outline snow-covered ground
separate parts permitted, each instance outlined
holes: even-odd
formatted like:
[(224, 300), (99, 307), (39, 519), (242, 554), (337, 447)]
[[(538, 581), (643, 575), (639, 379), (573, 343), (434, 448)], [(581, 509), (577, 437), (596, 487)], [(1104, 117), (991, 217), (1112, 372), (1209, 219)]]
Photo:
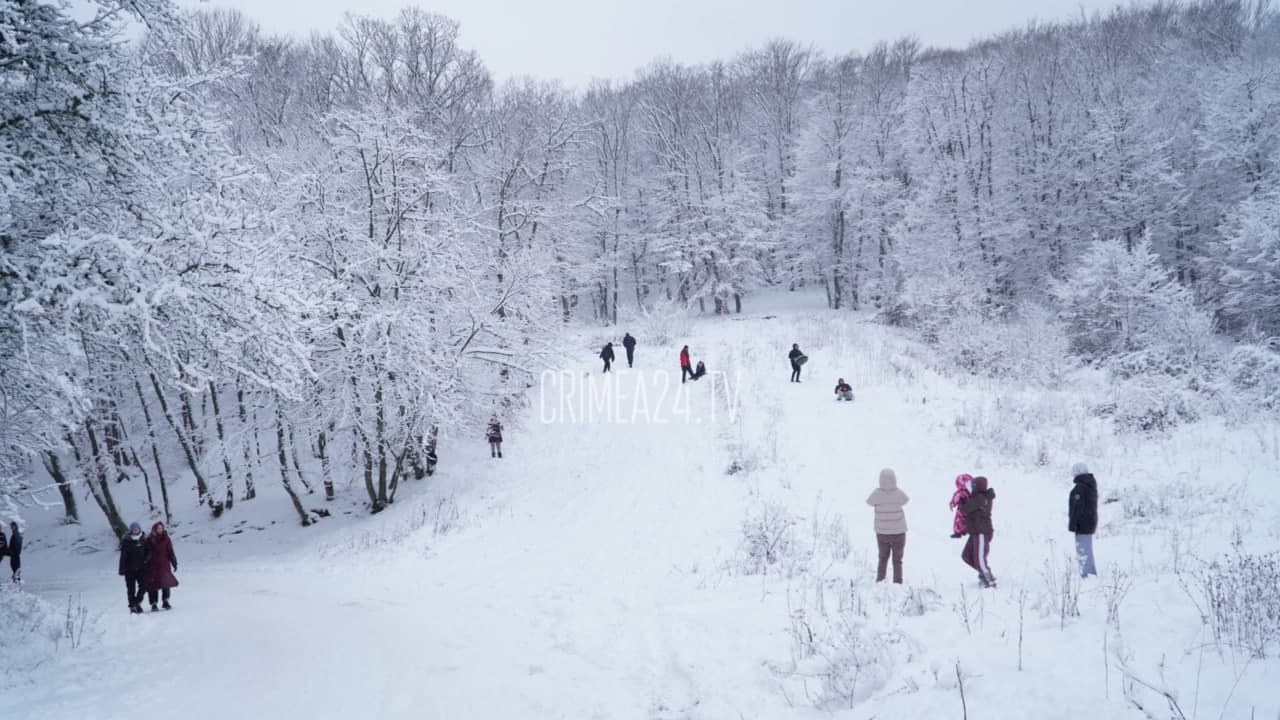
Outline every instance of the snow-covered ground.
[[(1021, 401), (1016, 390), (938, 375), (921, 346), (855, 316), (821, 310), (814, 297), (793, 294), (747, 317), (695, 321), (667, 346), (653, 347), (638, 324), (637, 366), (602, 378), (592, 352), (607, 336), (587, 331), (579, 338), (583, 361), (547, 373), (520, 421), (508, 423), (505, 459), (491, 460), (482, 441), (452, 449), (436, 478), (412, 485), (397, 505), (373, 519), (341, 514), (307, 530), (286, 525), (218, 537), (206, 528), (174, 531), (181, 578), (172, 613), (128, 615), (109, 537), (94, 517), (78, 528), (55, 526), (55, 515), (30, 517), (25, 590), (53, 606), (56, 616), (22, 620), (58, 645), (0, 627), (0, 667), (0, 718), (125, 718), (155, 712), (174, 717), (387, 718), (606, 718), (961, 717), (964, 710), (978, 718), (1179, 717), (1155, 688), (1168, 688), (1185, 717), (1280, 718), (1280, 662), (1218, 647), (1196, 608), (1203, 562), (1237, 549), (1253, 554), (1280, 549), (1280, 443), (1275, 422), (1229, 427), (1208, 422), (1161, 437), (1113, 437), (1067, 389)], [(950, 536), (952, 477), (961, 472), (988, 475), (997, 494), (991, 564), (1001, 586), (982, 592)], [(872, 510), (863, 502), (886, 465), (909, 495), (905, 588), (874, 584)], [(1071, 564), (1065, 513), (1071, 463), (1082, 460), (1098, 475), (1103, 502), (1096, 546), (1102, 576), (1080, 583)], [(681, 388), (675, 356), (684, 341), (714, 376)], [(796, 341), (810, 356), (802, 385), (788, 383), (786, 352)], [(853, 383), (857, 401), (837, 404), (831, 393), (837, 375)], [(88, 613), (76, 648), (64, 630), (83, 607)]]

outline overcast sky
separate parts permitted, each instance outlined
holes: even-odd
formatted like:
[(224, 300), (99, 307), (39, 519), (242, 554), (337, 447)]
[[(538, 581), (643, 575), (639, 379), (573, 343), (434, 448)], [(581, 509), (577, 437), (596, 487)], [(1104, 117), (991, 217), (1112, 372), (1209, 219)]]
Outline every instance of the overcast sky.
[[(581, 88), (593, 77), (628, 78), (638, 69), (661, 55), (690, 64), (728, 58), (777, 36), (810, 45), (830, 55), (866, 50), (877, 42), (914, 34), (925, 46), (964, 47), (976, 39), (1035, 20), (1072, 19), (1117, 5), (1114, 0), (436, 0), (418, 4), (425, 9), (454, 18), (461, 23), (461, 44), (477, 51), (499, 80), (521, 74), (560, 79), (571, 87)], [(178, 0), (187, 7), (237, 7), (258, 21), (266, 30), (303, 36), (313, 31), (329, 32), (338, 26), (346, 10), (355, 8), (359, 14), (390, 17), (412, 0)]]

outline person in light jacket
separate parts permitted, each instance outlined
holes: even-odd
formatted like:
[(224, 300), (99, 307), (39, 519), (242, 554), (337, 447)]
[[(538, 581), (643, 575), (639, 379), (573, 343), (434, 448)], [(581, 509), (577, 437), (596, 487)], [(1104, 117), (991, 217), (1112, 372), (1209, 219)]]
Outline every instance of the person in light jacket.
[(877, 582), (885, 580), (888, 561), (892, 556), (893, 572), (893, 583), (903, 583), (903, 557), (907, 527), (903, 506), (909, 502), (907, 494), (898, 487), (895, 472), (889, 468), (884, 468), (879, 475), (879, 487), (871, 493), (866, 503), (874, 508), (874, 529), (876, 534), (878, 550)]

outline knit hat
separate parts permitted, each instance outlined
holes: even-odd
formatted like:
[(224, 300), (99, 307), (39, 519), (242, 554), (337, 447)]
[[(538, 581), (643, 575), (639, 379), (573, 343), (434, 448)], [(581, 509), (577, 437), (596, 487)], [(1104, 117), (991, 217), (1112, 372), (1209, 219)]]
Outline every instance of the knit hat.
[(1077, 477), (1082, 475), (1089, 474), (1089, 470), (1087, 466), (1084, 462), (1076, 462), (1071, 469), (1072, 476)]
[(135, 530), (141, 531), (141, 525), (137, 522), (132, 522), (129, 526), (130, 533)]

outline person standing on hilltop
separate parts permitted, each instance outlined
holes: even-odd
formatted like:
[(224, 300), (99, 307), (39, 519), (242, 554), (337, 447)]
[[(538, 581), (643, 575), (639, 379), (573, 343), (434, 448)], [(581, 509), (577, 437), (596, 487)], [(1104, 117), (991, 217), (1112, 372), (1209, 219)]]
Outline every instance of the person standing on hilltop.
[(503, 439), (502, 434), (502, 425), (495, 416), (491, 416), (487, 427), (486, 436), (491, 449), (491, 458), (502, 458), (502, 452), (501, 447)]
[(791, 378), (791, 382), (798, 383), (800, 382), (801, 367), (807, 359), (805, 355), (800, 349), (798, 344), (793, 344), (793, 348), (788, 355), (792, 369)]
[(896, 473), (891, 468), (884, 468), (879, 475), (879, 487), (872, 491), (866, 502), (874, 508), (874, 529), (876, 534), (878, 550), (878, 560), (876, 582), (885, 580), (888, 562), (892, 556), (893, 574), (893, 582), (900, 585), (903, 581), (903, 557), (907, 527), (903, 506), (909, 502), (907, 494), (897, 487)]
[(1073, 488), (1069, 496), (1069, 531), (1075, 534), (1076, 549), (1082, 577), (1097, 576), (1093, 549), (1092, 538), (1097, 526), (1098, 514), (1097, 507), (1098, 497), (1096, 479), (1089, 471), (1086, 463), (1078, 462), (1071, 469), (1073, 477)]
[(603, 372), (606, 373), (610, 372), (612, 362), (615, 358), (612, 342), (607, 342), (601, 351), (599, 356), (604, 362)]
[(628, 365), (629, 368), (633, 366), (634, 352), (636, 344), (635, 338), (628, 333), (626, 333), (622, 341), (625, 352)]
[(962, 560), (977, 571), (983, 588), (996, 587), (996, 581), (989, 567), (988, 559), (993, 532), (992, 510), (995, 493), (988, 485), (988, 479), (984, 476), (979, 476), (972, 479), (972, 489), (969, 496), (961, 501), (958, 506), (965, 519), (968, 539), (962, 552)]
[(682, 384), (686, 382), (687, 378), (693, 374), (693, 372), (688, 345), (684, 345), (679, 356), (679, 360), (682, 372)]

